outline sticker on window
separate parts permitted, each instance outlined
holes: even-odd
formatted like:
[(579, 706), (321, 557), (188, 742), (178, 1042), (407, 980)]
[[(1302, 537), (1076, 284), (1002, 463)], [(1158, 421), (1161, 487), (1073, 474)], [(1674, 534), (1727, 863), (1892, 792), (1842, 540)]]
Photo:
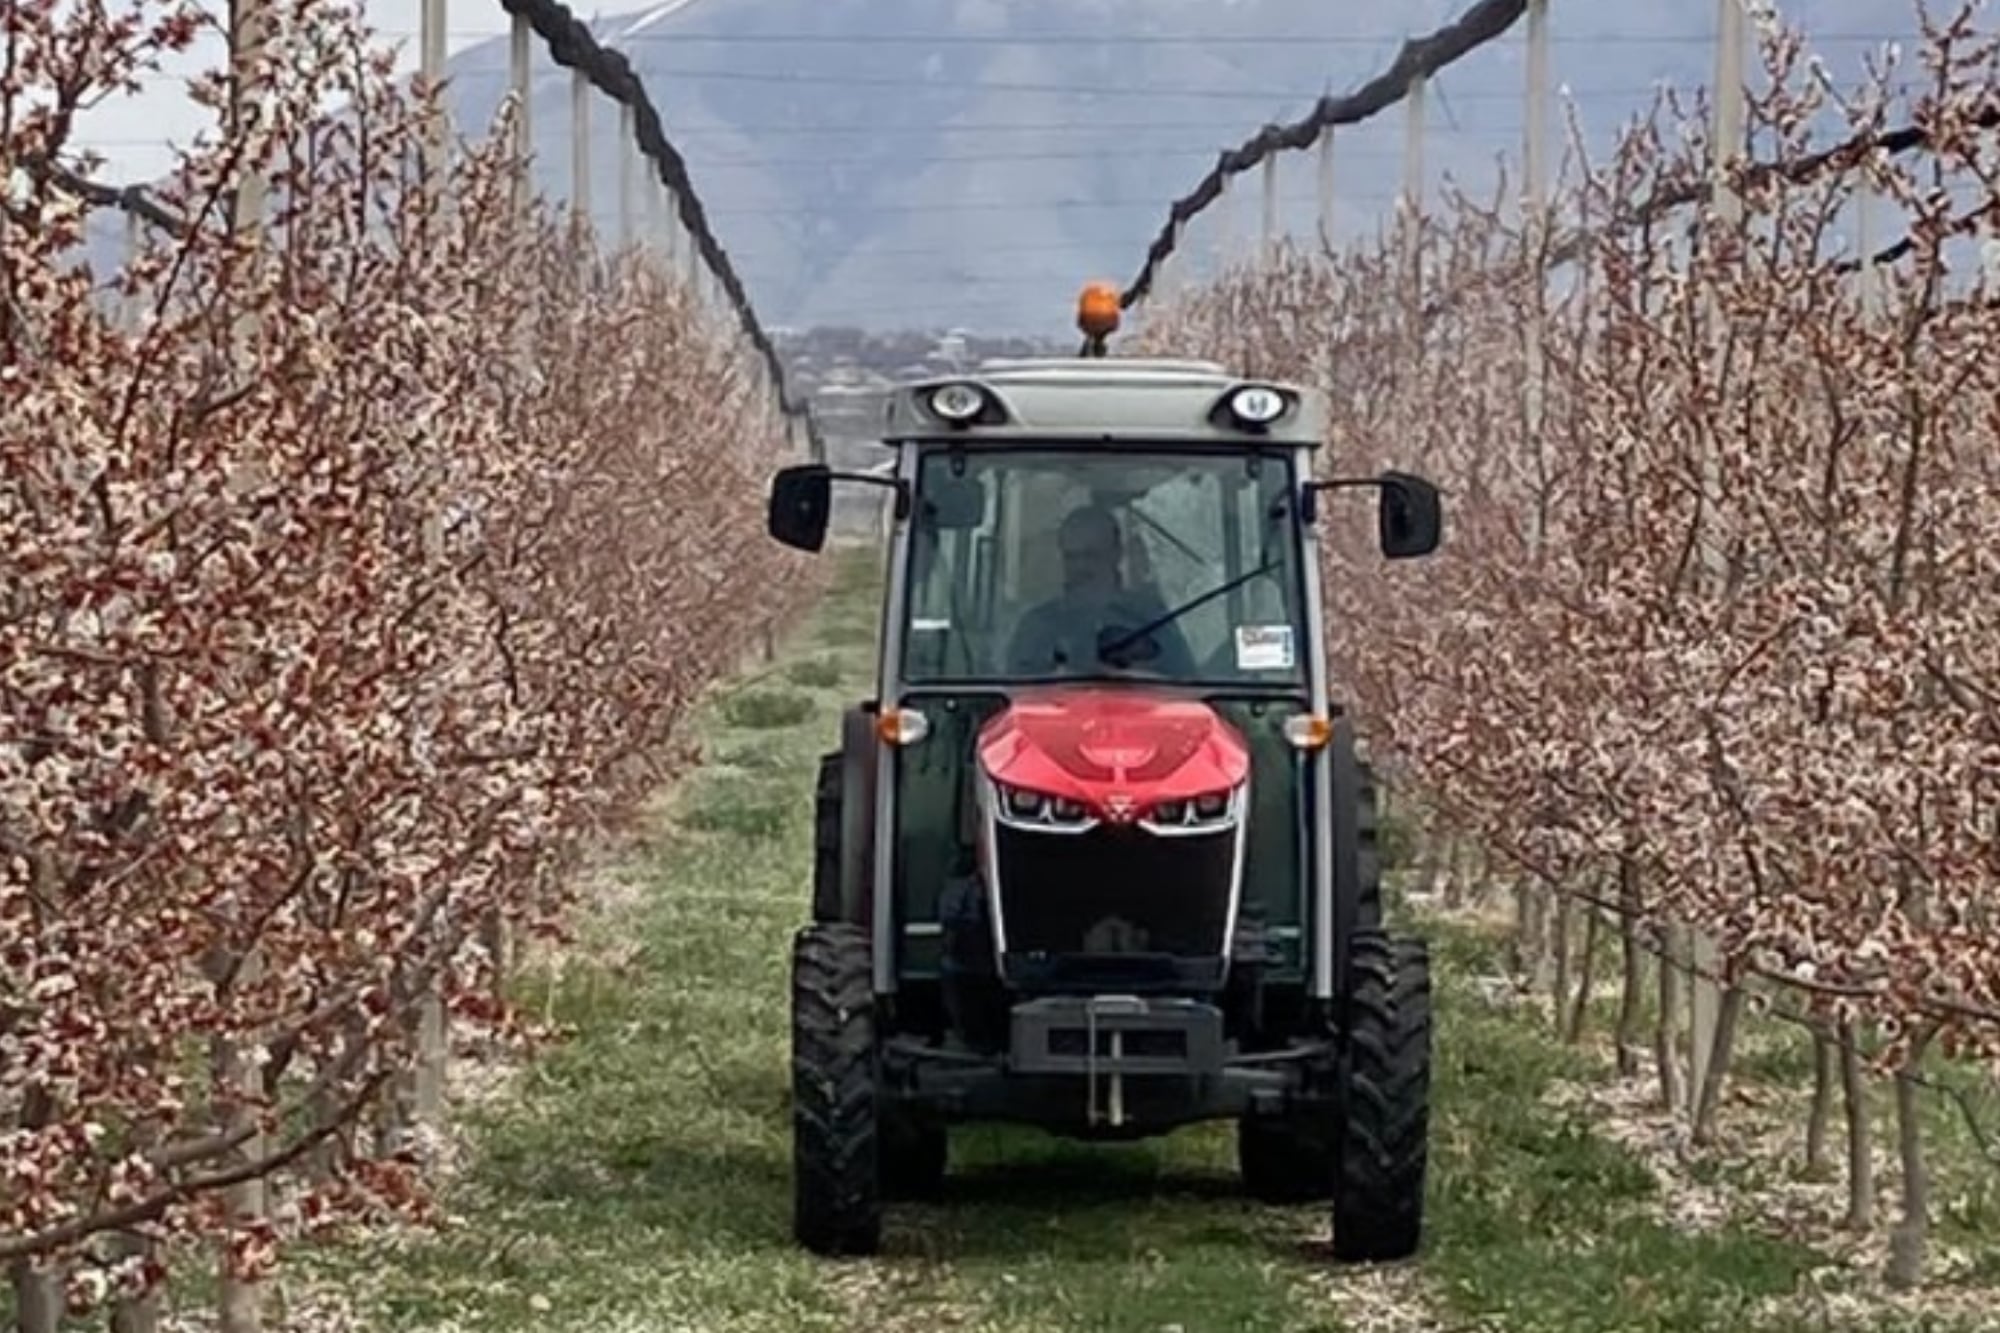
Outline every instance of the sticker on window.
[(919, 633), (940, 633), (949, 631), (951, 622), (945, 618), (935, 618), (917, 617), (912, 619), (911, 626), (912, 632)]
[(1293, 629), (1288, 625), (1245, 625), (1235, 629), (1236, 664), (1240, 671), (1291, 670), (1295, 663)]

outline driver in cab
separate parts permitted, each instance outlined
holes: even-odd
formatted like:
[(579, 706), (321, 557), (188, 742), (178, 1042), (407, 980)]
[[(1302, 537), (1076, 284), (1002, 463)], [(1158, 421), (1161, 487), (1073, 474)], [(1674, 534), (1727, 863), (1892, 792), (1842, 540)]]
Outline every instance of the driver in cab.
[[(1034, 676), (1095, 672), (1105, 666), (1133, 666), (1171, 678), (1186, 678), (1194, 673), (1192, 654), (1176, 625), (1153, 626), (1140, 638), (1127, 638), (1166, 616), (1167, 608), (1151, 592), (1125, 587), (1121, 573), (1122, 538), (1114, 517), (1102, 507), (1086, 504), (1067, 514), (1056, 534), (1063, 568), (1063, 590), (1055, 597), (1027, 612), (1015, 630), (1007, 657), (1011, 674)], [(1100, 661), (1100, 648), (1116, 648), (1108, 662)]]

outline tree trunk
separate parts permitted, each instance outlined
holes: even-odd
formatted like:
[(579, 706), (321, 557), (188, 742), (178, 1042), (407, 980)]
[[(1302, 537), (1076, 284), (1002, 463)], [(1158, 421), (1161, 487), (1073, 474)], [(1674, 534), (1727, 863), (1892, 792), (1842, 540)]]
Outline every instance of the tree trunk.
[(1659, 961), (1659, 1004), (1655, 1030), (1654, 1051), (1662, 1106), (1671, 1113), (1684, 1104), (1684, 1090), (1678, 1044), (1678, 1018), (1681, 1007), (1680, 949), (1683, 942), (1681, 929), (1677, 924), (1669, 923), (1663, 927), (1662, 948)]
[(1457, 910), (1470, 901), (1467, 879), (1464, 872), (1464, 862), (1465, 856), (1463, 840), (1455, 835), (1450, 838), (1445, 859), (1445, 881), (1443, 901), (1448, 909)]
[[(142, 1295), (120, 1299), (114, 1306), (110, 1322), (110, 1333), (157, 1333), (161, 1326), (163, 1292), (157, 1287)], [(142, 1244), (134, 1252), (143, 1253), (145, 1248)]]
[[(110, 1325), (111, 1333), (157, 1333), (161, 1320), (162, 1290), (156, 1286), (137, 1296), (120, 1298), (114, 1303)], [(114, 1238), (113, 1247), (120, 1258), (143, 1258), (151, 1253), (153, 1241), (139, 1232), (121, 1232)], [(152, 1122), (142, 1122), (132, 1135), (131, 1150), (135, 1152), (149, 1152), (157, 1146), (160, 1131)]]
[(1843, 1022), (1836, 1028), (1847, 1127), (1849, 1204), (1844, 1224), (1853, 1231), (1866, 1232), (1872, 1229), (1874, 1217), (1874, 1180), (1869, 1138), (1869, 1120), (1861, 1060), (1855, 1046), (1855, 1033), (1851, 1024)]
[(1620, 939), (1622, 955), (1622, 981), (1620, 1007), (1615, 1038), (1617, 1069), (1620, 1076), (1630, 1078), (1637, 1075), (1639, 1066), (1640, 995), (1643, 984), (1643, 962), (1637, 936), (1637, 919), (1639, 908), (1636, 873), (1628, 857), (1620, 863)]
[(1805, 1151), (1805, 1169), (1809, 1176), (1823, 1177), (1829, 1173), (1826, 1141), (1830, 1118), (1833, 1090), (1836, 1079), (1836, 1047), (1823, 1030), (1815, 1029), (1813, 1033), (1814, 1055), (1814, 1088), (1808, 1116)]
[(432, 1160), (436, 1154), (437, 1136), (443, 1133), (444, 1100), (449, 1066), (449, 1038), (448, 1015), (442, 994), (442, 978), (434, 974), (418, 1002), (416, 1066), (414, 1081), (414, 1111), (416, 1120), (428, 1134), (423, 1146), (426, 1161)]
[[(232, 1227), (221, 1236), (218, 1259), (218, 1327), (221, 1333), (262, 1333), (262, 1284), (257, 1278), (239, 1272), (233, 1260), (232, 1230), (253, 1227), (265, 1216), (265, 1194), (262, 1181), (249, 1180), (223, 1190), (223, 1202)], [(218, 1036), (212, 1049), (217, 1085), (239, 1094), (248, 1093), (256, 1078), (235, 1042)], [(235, 1133), (255, 1118), (255, 1110), (246, 1106), (226, 1108), (219, 1117), (218, 1129), (225, 1133)], [(234, 1156), (247, 1160), (263, 1155), (263, 1134), (253, 1133)]]
[(480, 925), (480, 940), (490, 960), (490, 991), (492, 1002), (504, 1007), (511, 959), (510, 948), (510, 932), (504, 915), (496, 909), (485, 914)]
[(24, 1259), (14, 1265), (12, 1274), (18, 1333), (58, 1333), (64, 1303), (60, 1275), (55, 1270), (38, 1267)]
[(1599, 937), (1601, 913), (1594, 905), (1586, 908), (1585, 929), (1574, 1001), (1570, 1011), (1566, 1040), (1569, 1045), (1579, 1044), (1583, 1035), (1594, 982), (1594, 969)]
[(1508, 967), (1516, 979), (1524, 979), (1529, 975), (1533, 959), (1534, 911), (1531, 886), (1524, 882), (1516, 882), (1513, 895), (1515, 914), (1514, 929), (1508, 943)]
[(1901, 1193), (1901, 1215), (1891, 1234), (1891, 1255), (1886, 1274), (1888, 1286), (1905, 1291), (1920, 1285), (1928, 1237), (1928, 1180), (1923, 1156), (1921, 1112), (1918, 1083), (1924, 1052), (1931, 1038), (1931, 1029), (1918, 1034), (1895, 1081), (1898, 1148), (1902, 1172)]
[(1555, 920), (1551, 943), (1554, 956), (1550, 991), (1551, 1005), (1551, 1033), (1559, 1038), (1563, 1031), (1565, 1002), (1569, 994), (1569, 939), (1572, 910), (1572, 901), (1570, 895), (1552, 887), (1550, 891), (1556, 898)]
[[(253, 1178), (222, 1190), (222, 1203), (230, 1226), (218, 1239), (218, 1333), (262, 1333), (262, 1279), (240, 1272), (235, 1261), (234, 1231), (257, 1228), (267, 1217), (266, 1183)], [(248, 1137), (224, 1160), (230, 1164), (255, 1161), (266, 1153), (265, 1135), (253, 1128), (258, 1118), (254, 1100), (261, 1092), (261, 1076), (247, 1055), (248, 1035), (217, 1032), (210, 1042), (211, 1075), (216, 1095), (216, 1129), (228, 1136), (249, 1129)], [(254, 949), (239, 964), (232, 985), (252, 986), (262, 978), (262, 960)], [(217, 974), (219, 987), (227, 969)]]
[(1555, 890), (1548, 885), (1536, 884), (1532, 889), (1533, 914), (1529, 939), (1531, 950), (1532, 975), (1530, 981), (1531, 991), (1538, 994), (1554, 984), (1553, 935), (1550, 910), (1555, 898)]
[(1723, 988), (1718, 1008), (1710, 1057), (1698, 1096), (1691, 1141), (1698, 1146), (1708, 1146), (1712, 1141), (1745, 993), (1741, 986), (1733, 984)]

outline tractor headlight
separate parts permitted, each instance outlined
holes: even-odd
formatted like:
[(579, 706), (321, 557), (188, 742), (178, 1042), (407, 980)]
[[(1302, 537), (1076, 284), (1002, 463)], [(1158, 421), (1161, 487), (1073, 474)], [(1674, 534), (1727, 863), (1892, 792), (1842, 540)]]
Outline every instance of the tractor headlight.
[(1081, 832), (1097, 826), (1098, 820), (1084, 803), (1070, 797), (1051, 795), (994, 781), (996, 819), (1009, 827), (1048, 832)]
[(1201, 793), (1190, 799), (1171, 799), (1155, 803), (1141, 825), (1151, 833), (1166, 835), (1185, 835), (1216, 832), (1232, 827), (1237, 823), (1247, 786), (1246, 782), (1234, 788)]
[(929, 403), (932, 411), (943, 420), (956, 424), (968, 423), (978, 416), (984, 408), (986, 400), (984, 393), (975, 385), (967, 383), (949, 383), (931, 392)]
[(1008, 812), (1022, 818), (1033, 818), (1041, 813), (1045, 799), (1038, 793), (1018, 788), (1009, 788), (1004, 790)]

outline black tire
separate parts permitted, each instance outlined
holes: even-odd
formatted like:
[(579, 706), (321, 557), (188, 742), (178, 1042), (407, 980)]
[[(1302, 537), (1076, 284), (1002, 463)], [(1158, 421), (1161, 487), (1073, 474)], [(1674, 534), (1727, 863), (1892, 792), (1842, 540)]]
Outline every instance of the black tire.
[(843, 920), (841, 849), (842, 823), (842, 771), (845, 759), (840, 751), (822, 755), (819, 763), (814, 800), (814, 851), (812, 893), (812, 918), (815, 922), (826, 923)]
[(870, 946), (863, 929), (846, 923), (815, 923), (795, 936), (792, 966), (792, 1030), (794, 1233), (801, 1246), (821, 1255), (868, 1255), (879, 1249), (881, 1230), (878, 1123), (880, 1104)]
[(1337, 1112), (1330, 1105), (1316, 1112), (1304, 1111), (1279, 1117), (1246, 1116), (1238, 1121), (1238, 1163), (1246, 1191), (1259, 1202), (1280, 1205), (1328, 1200), (1333, 1191), (1338, 1129)]
[(907, 1114), (891, 1112), (884, 1117), (881, 1135), (880, 1168), (882, 1198), (892, 1201), (934, 1201), (942, 1197), (948, 1161), (948, 1131), (944, 1125), (917, 1119)]
[(1376, 930), (1356, 934), (1350, 956), (1344, 1044), (1345, 1108), (1332, 1209), (1333, 1252), (1342, 1263), (1402, 1260), (1414, 1254), (1421, 1244), (1428, 1140), (1429, 1073), (1431, 1049), (1431, 996), (1427, 944), (1418, 939), (1391, 940)]

